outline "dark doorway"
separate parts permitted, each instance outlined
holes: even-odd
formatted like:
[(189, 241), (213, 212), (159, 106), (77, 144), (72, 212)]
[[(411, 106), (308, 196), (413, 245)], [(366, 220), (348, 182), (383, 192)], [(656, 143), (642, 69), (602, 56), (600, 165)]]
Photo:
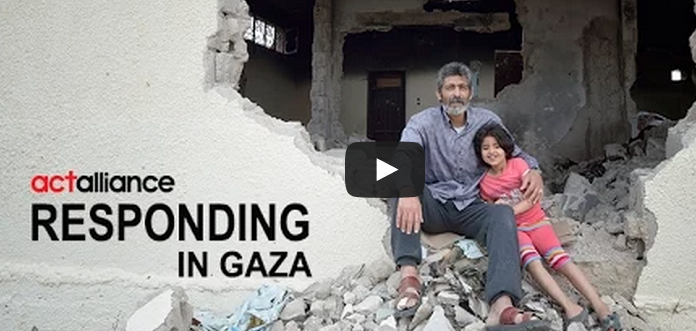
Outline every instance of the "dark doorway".
[(368, 92), (367, 133), (368, 138), (377, 141), (399, 141), (401, 132), (405, 125), (405, 72), (401, 71), (389, 71), (385, 72), (369, 72)]

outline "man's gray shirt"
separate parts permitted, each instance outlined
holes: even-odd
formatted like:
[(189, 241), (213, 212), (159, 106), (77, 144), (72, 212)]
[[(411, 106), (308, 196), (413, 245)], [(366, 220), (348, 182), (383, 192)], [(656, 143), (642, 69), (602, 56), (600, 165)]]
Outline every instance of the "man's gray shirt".
[[(479, 192), (478, 185), (486, 170), (486, 166), (480, 163), (476, 155), (479, 151), (474, 151), (473, 140), (477, 131), (486, 124), (493, 122), (503, 125), (501, 119), (493, 112), (484, 108), (470, 107), (467, 111), (465, 128), (459, 134), (452, 125), (449, 118), (441, 107), (433, 107), (422, 111), (411, 117), (402, 133), (400, 142), (415, 142), (423, 146), (425, 153), (425, 183), (434, 198), (443, 203), (450, 199), (460, 211), (477, 199)], [(537, 160), (524, 152), (515, 144), (513, 155), (523, 158), (531, 168), (538, 168)], [(400, 188), (410, 184), (402, 181), (399, 185)]]

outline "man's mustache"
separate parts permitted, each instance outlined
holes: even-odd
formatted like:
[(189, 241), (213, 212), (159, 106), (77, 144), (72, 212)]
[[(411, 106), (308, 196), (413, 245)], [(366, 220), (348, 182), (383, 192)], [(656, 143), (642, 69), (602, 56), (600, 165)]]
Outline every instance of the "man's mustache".
[(450, 98), (449, 103), (450, 105), (455, 103), (466, 104), (466, 100), (462, 98), (458, 97), (455, 97), (451, 99)]

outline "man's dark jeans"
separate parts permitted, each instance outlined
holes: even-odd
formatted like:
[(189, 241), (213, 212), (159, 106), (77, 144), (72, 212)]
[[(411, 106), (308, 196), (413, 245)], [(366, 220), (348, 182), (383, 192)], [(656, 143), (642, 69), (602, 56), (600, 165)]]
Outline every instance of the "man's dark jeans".
[[(521, 297), (521, 272), (516, 224), (513, 212), (509, 206), (488, 204), (481, 200), (477, 200), (462, 210), (458, 210), (450, 200), (444, 204), (434, 199), (426, 186), (420, 198), (424, 222), (421, 225), (422, 231), (433, 234), (451, 232), (474, 239), (486, 247), (488, 254), (488, 266), (485, 292), (490, 305), (501, 295), (508, 294), (515, 305)], [(391, 240), (393, 253), (397, 266), (411, 265), (416, 267), (421, 261), (421, 248), (420, 233), (406, 234), (396, 227), (396, 215), (398, 199), (390, 199), (389, 203), (392, 211), (392, 221)]]

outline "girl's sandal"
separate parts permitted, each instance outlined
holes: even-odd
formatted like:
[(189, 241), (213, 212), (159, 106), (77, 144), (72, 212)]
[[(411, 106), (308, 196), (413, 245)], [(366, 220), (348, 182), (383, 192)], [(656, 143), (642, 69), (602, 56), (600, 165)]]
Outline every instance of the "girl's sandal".
[(600, 322), (601, 330), (604, 331), (621, 331), (622, 329), (621, 323), (618, 315), (614, 312), (608, 316)]

